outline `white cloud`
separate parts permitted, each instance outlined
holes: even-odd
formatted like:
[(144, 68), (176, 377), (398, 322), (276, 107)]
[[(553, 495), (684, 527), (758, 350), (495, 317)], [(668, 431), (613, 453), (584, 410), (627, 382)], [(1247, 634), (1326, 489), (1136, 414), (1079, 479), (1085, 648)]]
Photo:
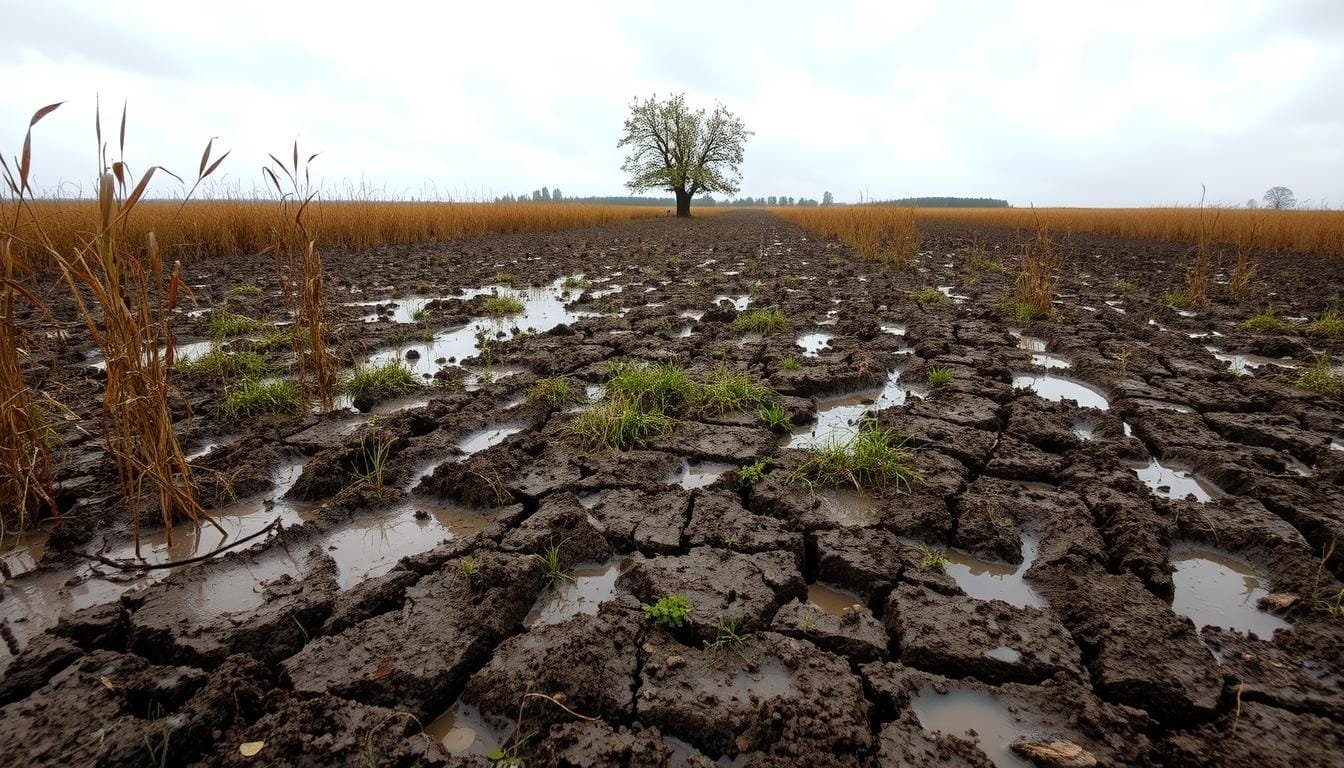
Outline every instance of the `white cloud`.
[(617, 140), (627, 103), (634, 96), (682, 89), (703, 105), (721, 99), (755, 130), (744, 169), (744, 194), (855, 198), (862, 189), (877, 197), (929, 194), (991, 195), (1045, 205), (1121, 205), (1194, 201), (1202, 181), (1216, 200), (1240, 201), (1282, 182), (1304, 198), (1344, 200), (1344, 105), (1335, 92), (1344, 59), (1344, 13), (1335, 1), (1136, 2), (1122, 6), (1079, 3), (877, 2), (812, 5), (683, 3), (673, 6), (598, 2), (481, 4), (235, 2), (219, 8), (145, 0), (127, 5), (0, 0), (0, 80), (0, 149), (14, 155), (30, 113), (53, 100), (69, 102), (39, 126), (35, 140), (36, 180), (50, 189), (63, 179), (89, 184), (95, 165), (92, 119), (95, 94), (103, 98), (105, 124), (115, 124), (122, 99), (130, 101), (129, 160), (191, 171), (207, 138), (235, 151), (225, 166), (229, 184), (245, 192), (258, 185), (265, 152), (283, 152), (297, 136), (304, 148), (323, 151), (315, 169), (331, 189), (366, 181), (386, 194), (480, 196), (558, 185), (569, 194), (612, 194), (623, 189)]

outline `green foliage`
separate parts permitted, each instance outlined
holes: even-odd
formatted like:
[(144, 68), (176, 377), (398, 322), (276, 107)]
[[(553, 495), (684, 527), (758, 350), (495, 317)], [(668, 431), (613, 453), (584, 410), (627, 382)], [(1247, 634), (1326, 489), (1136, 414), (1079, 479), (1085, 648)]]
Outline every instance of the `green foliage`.
[(1241, 327), (1245, 330), (1255, 332), (1280, 332), (1288, 328), (1289, 324), (1278, 317), (1273, 308), (1266, 308), (1241, 323)]
[(258, 286), (251, 284), (242, 284), (233, 286), (226, 290), (225, 296), (230, 298), (259, 296), (262, 292)]
[(921, 567), (932, 570), (945, 571), (949, 561), (946, 555), (945, 551), (932, 548), (922, 543), (918, 543), (914, 545), (921, 555)]
[(924, 475), (915, 467), (915, 454), (904, 447), (905, 440), (892, 429), (881, 429), (874, 419), (864, 421), (856, 435), (847, 442), (834, 441), (829, 444), (808, 448), (809, 455), (790, 475), (791, 480), (808, 485), (832, 486), (846, 484), (853, 485), (856, 489), (891, 490), (897, 493), (907, 493), (915, 483), (922, 482)]
[(1167, 292), (1163, 294), (1163, 302), (1172, 307), (1178, 309), (1188, 309), (1192, 303), (1189, 295), (1183, 292)]
[(1122, 279), (1116, 281), (1113, 287), (1115, 292), (1119, 294), (1132, 294), (1138, 292), (1138, 286), (1131, 282)]
[(556, 408), (565, 406), (577, 401), (577, 395), (569, 380), (563, 377), (554, 377), (538, 380), (529, 390), (527, 396), (530, 401), (543, 403), (549, 407)]
[(705, 641), (705, 650), (712, 652), (729, 651), (735, 653), (745, 660), (746, 659), (745, 650), (750, 641), (750, 634), (738, 633), (740, 621), (736, 616), (728, 619), (719, 618), (716, 637), (713, 642)]
[(791, 371), (800, 370), (803, 366), (796, 358), (789, 356), (780, 360), (778, 364), (778, 369), (782, 371)]
[(520, 314), (525, 311), (525, 305), (519, 298), (512, 296), (493, 296), (484, 300), (483, 307), (484, 312), (493, 317), (500, 317)]
[(697, 393), (697, 385), (680, 365), (673, 362), (655, 363), (632, 363), (623, 361), (610, 363), (606, 390), (609, 396), (619, 397), (646, 410), (653, 410), (666, 413), (679, 411), (693, 402)]
[(802, 281), (801, 277), (793, 275), (789, 275), (781, 278), (781, 283), (786, 286), (793, 287), (800, 285)]
[(265, 360), (258, 354), (251, 352), (229, 352), (219, 347), (214, 347), (208, 352), (197, 357), (175, 360), (174, 369), (181, 375), (193, 378), (233, 378), (239, 376), (251, 378), (259, 377), (267, 372), (268, 366)]
[(912, 296), (917, 303), (924, 304), (937, 304), (946, 300), (946, 296), (935, 288), (929, 287), (923, 287), (912, 292)]
[(589, 281), (581, 277), (572, 275), (565, 278), (562, 284), (563, 289), (574, 290), (586, 288), (590, 285)]
[(471, 578), (479, 572), (479, 566), (472, 558), (464, 558), (458, 562), (457, 572), (469, 582)]
[(730, 371), (725, 363), (720, 363), (707, 382), (699, 388), (695, 398), (698, 410), (707, 414), (718, 414), (741, 411), (765, 406), (774, 400), (775, 394), (768, 386), (745, 373)]
[(776, 403), (756, 410), (756, 415), (758, 420), (773, 431), (780, 432), (787, 432), (793, 425), (787, 412)]
[(951, 383), (953, 379), (953, 373), (949, 368), (943, 367), (936, 367), (931, 369), (928, 375), (928, 385), (932, 388), (939, 388), (947, 385)]
[(229, 338), (258, 332), (266, 328), (266, 324), (258, 320), (221, 308), (212, 312), (208, 325), (208, 332), (211, 337), (217, 339)]
[(560, 552), (563, 543), (548, 547), (544, 554), (533, 554), (532, 556), (543, 572), (544, 579), (552, 583), (558, 583), (566, 581), (574, 581), (573, 577), (566, 573), (563, 567)]
[(769, 457), (764, 457), (745, 467), (738, 471), (737, 476), (738, 484), (745, 487), (752, 487), (764, 479), (766, 472), (774, 463), (774, 459)]
[(1292, 379), (1292, 383), (1297, 387), (1320, 394), (1333, 397), (1344, 397), (1344, 378), (1334, 373), (1331, 369), (1329, 357), (1323, 356), (1318, 356), (1312, 365), (1299, 371)]
[(1307, 335), (1333, 339), (1344, 339), (1344, 314), (1333, 311), (1328, 311), (1306, 325), (1304, 331)]
[(738, 315), (733, 322), (734, 326), (747, 332), (761, 333), (766, 335), (786, 331), (790, 328), (790, 322), (778, 307), (767, 307), (747, 310)]
[(1018, 323), (1024, 325), (1040, 320), (1048, 320), (1054, 316), (1054, 309), (1041, 311), (1030, 303), (1019, 301), (1011, 297), (1006, 297), (1000, 303), (1000, 309)]
[(693, 609), (692, 605), (683, 595), (673, 594), (661, 598), (654, 604), (643, 604), (642, 608), (647, 618), (659, 625), (670, 628), (681, 628), (689, 617)]
[(296, 382), (280, 379), (265, 380), (259, 379), (248, 379), (226, 389), (220, 401), (216, 404), (215, 409), (223, 418), (234, 420), (270, 415), (295, 415), (303, 410), (303, 398)]
[(398, 360), (392, 360), (377, 366), (359, 366), (342, 385), (341, 392), (355, 399), (396, 397), (411, 392), (419, 388), (420, 384), (413, 371), (405, 364)]
[(636, 402), (623, 395), (610, 393), (605, 400), (580, 412), (565, 427), (566, 433), (584, 447), (590, 449), (606, 448), (616, 450), (626, 449), (650, 439), (667, 433), (677, 424), (676, 419), (658, 410), (645, 409)]
[[(293, 344), (293, 336), (290, 331), (277, 329), (263, 334), (251, 342), (251, 350), (259, 354), (268, 354), (273, 352), (291, 349)], [(300, 343), (306, 347), (309, 341), (308, 334), (306, 330), (301, 332)]]
[(514, 280), (513, 274), (505, 272), (497, 272), (491, 281), (496, 284), (507, 285), (511, 285)]
[(655, 189), (674, 191), (693, 197), (697, 194), (719, 192), (731, 195), (737, 192), (746, 141), (751, 134), (739, 118), (719, 104), (708, 115), (704, 109), (695, 110), (687, 105), (684, 94), (675, 94), (662, 101), (655, 96), (633, 102), (618, 146), (628, 150), (621, 169), (628, 175), (627, 186), (634, 193)]
[(396, 438), (390, 434), (378, 434), (373, 424), (361, 439), (361, 456), (363, 471), (356, 476), (357, 484), (371, 487), (380, 491), (384, 486), (385, 469)]

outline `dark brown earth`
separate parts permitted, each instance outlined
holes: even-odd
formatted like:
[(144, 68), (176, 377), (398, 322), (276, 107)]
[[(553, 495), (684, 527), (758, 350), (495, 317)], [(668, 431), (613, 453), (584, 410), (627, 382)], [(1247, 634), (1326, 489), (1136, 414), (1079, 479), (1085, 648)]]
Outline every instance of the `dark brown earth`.
[[(1058, 243), (1067, 258), (1057, 319), (1021, 329), (1001, 311), (1022, 234), (942, 225), (921, 232), (918, 264), (898, 273), (761, 213), (554, 233), (494, 236), (428, 246), (325, 254), (340, 356), (347, 365), (374, 351), (414, 346), (425, 328), (443, 335), (480, 316), (482, 298), (449, 298), (509, 271), (516, 285), (546, 285), (570, 275), (612, 279), (572, 290), (562, 301), (593, 314), (494, 344), (494, 359), (445, 360), (439, 385), (393, 403), (357, 403), (377, 420), (350, 411), (236, 425), (210, 411), (224, 382), (181, 381), (194, 415), (179, 425), (187, 452), (218, 444), (192, 461), (233, 540), (281, 519), (283, 528), (200, 564), (164, 571), (119, 571), (74, 553), (126, 556), (124, 518), (111, 465), (94, 436), (101, 386), (86, 336), (50, 295), (69, 337), (36, 353), (31, 379), (88, 421), (64, 423), (59, 476), (64, 521), (6, 554), (0, 601), (0, 766), (490, 766), (493, 748), (534, 766), (1131, 766), (1344, 766), (1344, 619), (1313, 607), (1313, 598), (1341, 589), (1344, 558), (1319, 563), (1344, 524), (1344, 402), (1294, 388), (1272, 364), (1236, 376), (1205, 347), (1307, 363), (1313, 351), (1341, 358), (1344, 342), (1241, 331), (1238, 324), (1265, 303), (1287, 316), (1314, 316), (1339, 303), (1344, 262), (1264, 253), (1256, 299), (1240, 305), (1215, 292), (1215, 306), (1186, 317), (1161, 302), (1181, 285), (1186, 252), (1180, 245), (1076, 235)], [(906, 401), (874, 403), (880, 423), (907, 435), (925, 479), (905, 495), (802, 488), (787, 477), (804, 455), (745, 413), (703, 419), (624, 453), (580, 451), (563, 432), (573, 413), (523, 400), (537, 378), (566, 375), (581, 393), (618, 360), (678, 361), (701, 378), (721, 363), (764, 379), (800, 429), (845, 394), (875, 398), (894, 370)], [(1173, 549), (1198, 545), (1250, 564), (1279, 630), (1200, 627), (1175, 609), (1183, 595)], [(227, 299), (232, 311), (283, 321), (269, 259), (258, 256), (183, 265), (201, 307), (220, 304), (230, 286), (257, 284), (263, 295)], [(1105, 395), (1105, 411), (1014, 389), (1014, 376), (1046, 374), (1011, 331), (1038, 339), (1071, 367), (1051, 370)], [(579, 568), (591, 598), (540, 621), (556, 592), (533, 557), (557, 546), (564, 569)], [(1193, 473), (1212, 494), (1207, 503), (1151, 489), (1134, 470), (1152, 459)], [(793, 328), (764, 338), (740, 332), (728, 296), (782, 309)], [(384, 489), (357, 485), (367, 430), (388, 437), (391, 455)], [(639, 606), (671, 593), (694, 605), (684, 627), (655, 627)], [(981, 596), (957, 558), (988, 562), (1018, 592)], [(216, 540), (181, 531), (172, 549), (148, 535), (153, 562), (209, 552)], [(392, 296), (432, 298), (422, 322), (394, 323)], [(774, 459), (755, 486), (740, 485), (732, 472), (766, 456)], [(204, 339), (206, 318), (180, 316), (179, 344)], [(965, 299), (920, 305), (910, 291), (938, 285)], [(814, 357), (795, 342), (812, 331), (834, 336)], [(927, 562), (929, 548), (958, 550), (946, 572)], [(924, 382), (933, 367), (952, 371), (950, 385), (929, 391)], [(746, 642), (710, 647), (728, 620)], [(510, 429), (478, 452), (470, 439), (502, 426)], [(463, 388), (461, 380), (488, 365), (492, 380)]]

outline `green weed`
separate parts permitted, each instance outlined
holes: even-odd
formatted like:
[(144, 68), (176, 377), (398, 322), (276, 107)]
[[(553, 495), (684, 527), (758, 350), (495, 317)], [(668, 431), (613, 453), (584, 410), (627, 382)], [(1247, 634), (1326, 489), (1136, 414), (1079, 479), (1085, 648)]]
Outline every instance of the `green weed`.
[(905, 440), (895, 430), (879, 428), (875, 420), (864, 421), (856, 435), (847, 442), (836, 441), (807, 449), (810, 455), (789, 475), (793, 481), (809, 485), (853, 485), (856, 489), (893, 490), (897, 493), (908, 493), (913, 485), (923, 480), (923, 475), (915, 466), (915, 454), (904, 447)]
[(768, 457), (760, 459), (749, 465), (739, 470), (737, 474), (738, 485), (751, 488), (765, 478), (766, 471), (774, 464), (774, 459)]
[(262, 293), (261, 289), (257, 286), (252, 284), (242, 284), (233, 286), (226, 290), (225, 296), (230, 298), (239, 297), (248, 297), (257, 296)]
[(780, 360), (778, 364), (778, 369), (782, 371), (794, 371), (802, 369), (802, 364), (795, 358), (791, 356)]
[(788, 431), (792, 425), (791, 419), (786, 411), (777, 403), (756, 410), (756, 416), (759, 421), (773, 431), (780, 432)]
[(931, 388), (939, 388), (947, 385), (951, 383), (953, 379), (953, 373), (949, 368), (943, 367), (935, 367), (929, 371), (927, 382)]
[(405, 364), (398, 360), (392, 360), (377, 366), (367, 365), (358, 367), (343, 384), (341, 388), (342, 392), (353, 399), (378, 399), (403, 395), (418, 389), (420, 384), (413, 371)]
[(493, 317), (511, 316), (523, 313), (525, 309), (524, 303), (515, 296), (493, 296), (485, 300), (483, 307), (484, 312)]
[(698, 387), (682, 367), (674, 362), (654, 363), (613, 362), (609, 367), (609, 378), (605, 389), (610, 396), (619, 396), (645, 410), (652, 410), (666, 413), (679, 411), (692, 403), (696, 398)]
[(705, 641), (705, 650), (712, 652), (729, 651), (746, 660), (745, 650), (750, 641), (750, 635), (739, 632), (740, 619), (734, 617), (726, 619), (719, 618), (715, 641)]
[(1333, 311), (1328, 311), (1306, 325), (1304, 331), (1307, 335), (1333, 339), (1344, 339), (1344, 314)]
[(555, 545), (547, 548), (544, 554), (533, 554), (532, 556), (542, 570), (544, 578), (551, 583), (557, 583), (575, 580), (563, 569), (560, 551), (563, 542), (559, 545)]
[(212, 312), (208, 325), (208, 332), (211, 337), (217, 339), (229, 338), (258, 332), (268, 326), (261, 321), (221, 308)]
[(771, 334), (786, 331), (790, 328), (790, 322), (778, 307), (767, 307), (748, 310), (738, 315), (733, 322), (734, 326), (744, 331), (751, 333)]
[(565, 428), (566, 433), (587, 449), (605, 449), (622, 450), (667, 433), (677, 424), (676, 419), (658, 410), (648, 410), (626, 396), (616, 394), (609, 396), (602, 402), (578, 413)]
[(646, 616), (656, 624), (670, 628), (679, 628), (683, 626), (693, 610), (691, 603), (683, 595), (673, 594), (661, 598), (654, 604), (643, 604), (642, 608)]
[(280, 379), (248, 379), (226, 389), (216, 408), (217, 412), (226, 419), (236, 420), (267, 415), (295, 415), (302, 411), (304, 402), (298, 386), (294, 381)]
[(916, 543), (915, 547), (919, 552), (921, 556), (921, 567), (932, 570), (945, 571), (949, 561), (944, 550), (935, 549), (922, 543)]
[(234, 378), (240, 376), (252, 378), (261, 376), (267, 372), (268, 366), (264, 358), (254, 352), (229, 352), (216, 346), (208, 352), (197, 357), (175, 360), (174, 368), (179, 374), (193, 378)]
[(923, 287), (912, 292), (911, 294), (915, 301), (921, 304), (937, 304), (946, 300), (946, 296), (935, 288), (929, 287)]
[(1287, 322), (1279, 318), (1273, 308), (1266, 308), (1241, 323), (1241, 327), (1245, 330), (1255, 332), (1280, 332), (1290, 327)]
[(1331, 370), (1329, 358), (1323, 355), (1317, 357), (1312, 365), (1299, 371), (1291, 381), (1297, 387), (1320, 394), (1333, 397), (1344, 397), (1344, 378), (1336, 374)]
[(577, 395), (569, 380), (563, 377), (554, 377), (538, 380), (529, 390), (527, 396), (529, 401), (542, 403), (549, 407), (556, 408), (565, 406), (577, 401)]
[(695, 399), (698, 410), (707, 414), (718, 414), (741, 411), (757, 408), (762, 408), (775, 399), (775, 393), (765, 384), (745, 373), (730, 371), (725, 363), (720, 363), (707, 382), (696, 391)]
[(513, 274), (506, 272), (497, 272), (492, 279), (492, 282), (496, 284), (507, 285), (511, 285), (514, 280)]

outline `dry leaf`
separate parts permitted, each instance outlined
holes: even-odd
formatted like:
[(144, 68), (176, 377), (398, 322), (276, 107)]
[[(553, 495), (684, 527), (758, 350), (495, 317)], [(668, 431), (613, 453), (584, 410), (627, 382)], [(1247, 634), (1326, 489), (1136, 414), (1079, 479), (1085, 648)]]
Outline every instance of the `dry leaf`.
[(106, 676), (100, 676), (99, 680), (102, 685), (110, 691), (114, 691), (115, 687), (111, 680)]
[(265, 745), (265, 741), (255, 741), (251, 742), (242, 743), (239, 748), (240, 754), (245, 757), (252, 757), (258, 754)]

